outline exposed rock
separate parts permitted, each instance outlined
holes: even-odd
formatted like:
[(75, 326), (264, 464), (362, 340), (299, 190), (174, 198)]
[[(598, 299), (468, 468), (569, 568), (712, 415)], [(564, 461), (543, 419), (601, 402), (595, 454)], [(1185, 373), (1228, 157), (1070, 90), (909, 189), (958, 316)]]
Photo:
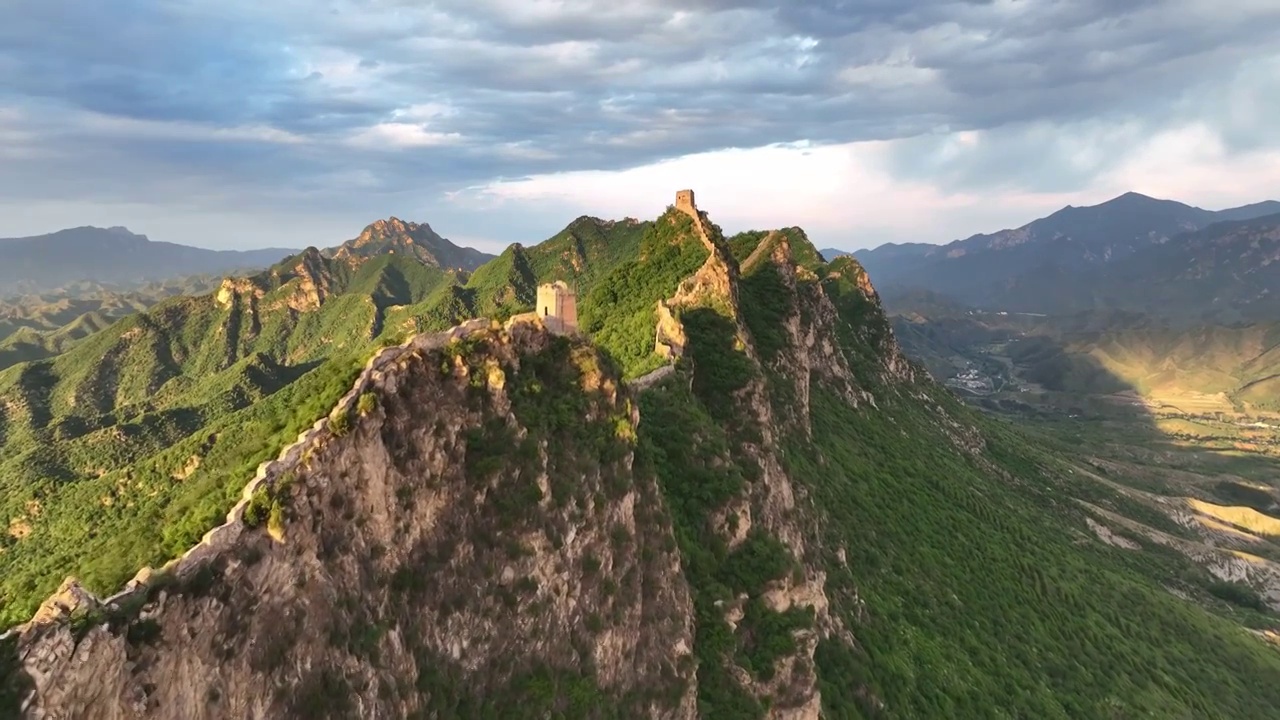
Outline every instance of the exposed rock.
[(383, 254), (397, 254), (407, 256), (427, 265), (448, 269), (474, 270), (493, 256), (469, 248), (459, 247), (436, 233), (427, 223), (411, 222), (392, 217), (384, 220), (378, 220), (366, 227), (359, 236), (328, 252), (330, 256), (351, 266), (357, 266), (366, 258)]
[[(261, 468), (223, 525), (162, 572), (141, 571), (125, 591), (102, 604), (70, 580), (19, 633), (18, 652), (34, 689), (26, 705), (29, 718), (245, 718), (312, 717), (322, 710), (362, 717), (408, 717), (470, 698), (517, 700), (526, 673), (558, 673), (598, 689), (600, 702), (628, 703), (628, 714), (680, 719), (696, 716), (691, 600), (654, 478), (634, 473), (630, 444), (638, 414), (627, 393), (589, 348), (550, 335), (537, 322), (517, 322), (496, 331), (488, 321), (475, 321), (446, 333), (419, 337), (375, 355), (335, 411)], [(587, 448), (572, 437), (537, 441), (541, 414), (527, 404), (529, 383), (583, 404), (583, 433), (607, 428), (608, 448)], [(251, 523), (249, 507), (262, 497), (282, 508), (283, 542), (272, 542), (265, 527)], [(377, 409), (358, 415), (355, 404), (365, 392), (377, 395)], [(70, 617), (103, 617), (76, 627)]]
[(285, 299), (286, 305), (297, 312), (316, 311), (331, 293), (331, 277), (318, 250), (309, 248), (300, 255), (300, 259), (293, 269), (296, 279), (292, 292)]
[(250, 278), (240, 277), (229, 277), (224, 279), (215, 295), (215, 301), (219, 306), (227, 310), (242, 300), (261, 298), (264, 294), (263, 289), (257, 286)]
[(77, 614), (83, 614), (95, 611), (101, 603), (74, 578), (67, 578), (55, 593), (42, 604), (31, 621), (31, 625), (44, 625), (65, 620)]
[(1280, 564), (1260, 557), (1237, 551), (1218, 551), (1210, 556), (1200, 558), (1209, 572), (1221, 580), (1246, 584), (1258, 590), (1266, 603), (1275, 609), (1280, 609)]
[(672, 313), (671, 309), (664, 300), (659, 300), (657, 306), (657, 318), (655, 348), (655, 352), (664, 359), (673, 360), (682, 356), (688, 341), (683, 326)]
[[(743, 452), (759, 469), (759, 479), (748, 487), (748, 494), (731, 502), (712, 519), (713, 526), (731, 548), (740, 545), (751, 528), (760, 528), (783, 543), (801, 565), (800, 578), (788, 577), (770, 591), (774, 607), (802, 606), (814, 609), (816, 630), (795, 631), (796, 651), (777, 660), (772, 680), (761, 681), (737, 665), (729, 669), (743, 687), (758, 699), (769, 699), (770, 717), (817, 719), (821, 701), (813, 655), (820, 637), (836, 631), (842, 639), (846, 635), (828, 611), (823, 575), (809, 551), (809, 538), (815, 536), (814, 514), (798, 506), (796, 486), (781, 466), (776, 436), (779, 419), (775, 417), (765, 382), (762, 363), (740, 314), (739, 267), (719, 235), (719, 230), (694, 208), (684, 209), (695, 218), (695, 227), (710, 255), (696, 273), (680, 284), (675, 295), (658, 309), (670, 308), (672, 320), (678, 323), (681, 313), (707, 307), (729, 319), (734, 324), (737, 351), (744, 353), (757, 370), (744, 388), (736, 393), (736, 402), (744, 417), (759, 435), (758, 440), (741, 438)], [(802, 328), (799, 308), (793, 308), (789, 326), (792, 352), (778, 360), (780, 373), (807, 387), (809, 374), (814, 365), (849, 384), (852, 376), (837, 347), (803, 340), (812, 327)], [(794, 278), (790, 252), (784, 240), (774, 259), (787, 277)], [(725, 622), (734, 629), (743, 618), (741, 601), (725, 608)], [(819, 288), (804, 300), (816, 306), (830, 302)], [(816, 346), (828, 356), (815, 358), (810, 350)], [(807, 393), (804, 408), (797, 416), (807, 420)], [(835, 308), (830, 306), (828, 320), (835, 317)]]
[(1086, 518), (1086, 522), (1090, 529), (1105, 543), (1118, 547), (1131, 550), (1138, 550), (1141, 546), (1131, 540), (1115, 534), (1110, 528), (1098, 522), (1091, 518)]

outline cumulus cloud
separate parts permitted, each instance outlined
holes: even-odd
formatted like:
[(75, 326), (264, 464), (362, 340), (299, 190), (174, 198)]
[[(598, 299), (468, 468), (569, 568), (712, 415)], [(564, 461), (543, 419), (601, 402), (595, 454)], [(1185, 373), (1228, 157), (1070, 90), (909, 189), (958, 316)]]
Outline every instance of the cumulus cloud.
[[(328, 0), (234, 0), (158, 3), (147, 0), (10, 0), (0, 13), (0, 199), (59, 207), (111, 203), (240, 216), (306, 214), (319, 204), (358, 225), (376, 215), (437, 213), (485, 227), (494, 239), (516, 240), (529, 223), (496, 224), (480, 206), (511, 178), (534, 178), (545, 187), (562, 187), (549, 178), (591, 179), (558, 191), (608, 208), (629, 197), (636, 178), (683, 167), (695, 175), (724, 175), (724, 197), (782, 198), (787, 188), (808, 188), (789, 206), (791, 223), (821, 223), (833, 236), (859, 227), (940, 240), (992, 227), (944, 228), (947, 209), (976, 196), (1014, 207), (1035, 196), (1049, 201), (1109, 187), (1115, 177), (1142, 184), (1143, 153), (1157, 137), (1176, 138), (1209, 150), (1171, 153), (1190, 165), (1262, 172), (1280, 140), (1272, 130), (1280, 99), (1280, 5), (1270, 0), (1137, 0), (1125, 3), (1086, 0), (637, 0), (623, 4), (598, 0)], [(855, 186), (870, 192), (862, 226), (826, 216), (819, 201)], [(711, 159), (742, 170), (747, 156), (758, 159), (747, 176), (701, 168)], [(858, 179), (819, 163), (852, 156)], [(921, 217), (937, 217), (938, 227), (907, 229)], [(890, 217), (897, 207), (913, 208), (912, 220)]]

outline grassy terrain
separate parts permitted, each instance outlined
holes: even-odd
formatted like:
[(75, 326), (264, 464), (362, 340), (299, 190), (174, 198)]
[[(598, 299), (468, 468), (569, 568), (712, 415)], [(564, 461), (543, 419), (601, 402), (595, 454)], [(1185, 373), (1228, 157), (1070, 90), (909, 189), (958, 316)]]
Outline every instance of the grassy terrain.
[[(1070, 514), (1018, 435), (1004, 430), (993, 438), (986, 455), (1022, 481), (1011, 486), (939, 442), (918, 442), (934, 432), (931, 419), (911, 402), (880, 403), (883, 414), (856, 413), (816, 392), (813, 445), (798, 444), (788, 455), (797, 475), (811, 479), (818, 504), (829, 512), (831, 546), (848, 548), (848, 568), (828, 578), (835, 592), (860, 592), (870, 619), (856, 633), (868, 656), (844, 659), (837, 651), (826, 661), (826, 687), (841, 693), (849, 677), (863, 677), (890, 709), (884, 716), (908, 717), (1266, 717), (1276, 699), (1254, 683), (1280, 669), (1280, 654), (1248, 636), (1232, 621), (1210, 615), (1164, 590), (1161, 574), (1129, 566), (1124, 551), (1081, 540), (1069, 520)], [(846, 717), (856, 698), (841, 694), (851, 703), (832, 716)]]
[[(1194, 602), (1252, 628), (1273, 629), (1277, 623), (1268, 608), (1280, 607), (1280, 545), (1273, 532), (1280, 513), (1280, 488), (1275, 481), (1280, 449), (1280, 420), (1261, 403), (1241, 402), (1237, 394), (1221, 390), (1237, 383), (1242, 368), (1255, 367), (1269, 356), (1270, 336), (1261, 326), (1172, 330), (1161, 326), (1136, 331), (1142, 320), (1124, 315), (1114, 327), (1063, 332), (1064, 326), (1106, 325), (1106, 318), (983, 320), (911, 323), (941, 329), (960, 362), (998, 377), (995, 392), (965, 393), (971, 403), (1018, 424), (1037, 446), (1052, 449), (1063, 461), (1062, 495), (1081, 502), (1104, 529), (1142, 548), (1134, 562)], [(1109, 347), (1064, 345), (1084, 337), (1108, 338)], [(1012, 334), (995, 340), (982, 333), (1000, 329)], [(985, 327), (966, 343), (966, 329), (977, 325)]]

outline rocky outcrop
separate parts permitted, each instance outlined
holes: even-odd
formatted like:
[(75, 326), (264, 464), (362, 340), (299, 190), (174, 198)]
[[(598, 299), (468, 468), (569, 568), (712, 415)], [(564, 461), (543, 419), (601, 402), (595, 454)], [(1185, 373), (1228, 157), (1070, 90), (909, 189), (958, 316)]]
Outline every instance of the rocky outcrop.
[[(848, 635), (828, 610), (824, 573), (812, 544), (816, 534), (816, 512), (805, 504), (802, 488), (784, 470), (780, 457), (780, 430), (787, 420), (776, 416), (766, 377), (766, 366), (744, 320), (741, 305), (739, 267), (713, 224), (694, 209), (697, 231), (709, 251), (705, 264), (692, 276), (680, 284), (674, 296), (659, 306), (659, 340), (679, 334), (682, 348), (691, 341), (680, 318), (689, 312), (714, 312), (732, 325), (733, 351), (743, 354), (754, 369), (745, 385), (734, 393), (733, 400), (744, 430), (736, 438), (745, 462), (755, 466), (758, 479), (747, 487), (745, 494), (728, 502), (710, 521), (728, 548), (739, 548), (753, 530), (777, 539), (798, 562), (799, 572), (789, 574), (761, 589), (764, 606), (771, 612), (785, 612), (794, 608), (813, 613), (813, 625), (792, 632), (795, 650), (776, 659), (772, 672), (760, 677), (735, 664), (729, 670), (743, 688), (769, 706), (769, 717), (814, 720), (820, 716), (821, 700), (813, 656), (820, 638), (836, 633), (843, 639)], [(799, 409), (791, 417), (807, 424), (809, 375), (813, 372), (828, 374), (855, 396), (847, 362), (838, 347), (817, 337), (831, 330), (820, 322), (834, 323), (837, 313), (815, 282), (809, 282), (804, 293), (799, 290), (788, 246), (783, 239), (769, 257), (788, 284), (780, 290), (794, 300), (787, 322), (787, 350), (774, 360), (774, 370), (803, 388)], [(722, 607), (724, 623), (737, 632), (749, 597), (745, 595)], [(690, 357), (696, 384), (698, 358)]]
[(229, 309), (243, 300), (258, 299), (265, 294), (263, 289), (253, 282), (251, 278), (235, 277), (229, 277), (224, 279), (215, 294), (215, 301), (220, 308)]
[(1239, 551), (1222, 551), (1201, 553), (1199, 559), (1213, 575), (1223, 581), (1247, 584), (1257, 590), (1266, 604), (1275, 609), (1280, 609), (1280, 563)]
[[(16, 636), (23, 678), (32, 687), (22, 703), (25, 718), (150, 718), (405, 717), (494, 712), (508, 716), (566, 711), (570, 703), (611, 704), (634, 716), (683, 718), (696, 716), (691, 602), (656, 481), (634, 469), (632, 447), (638, 415), (627, 391), (589, 346), (548, 333), (536, 322), (515, 322), (504, 328), (477, 320), (447, 333), (418, 337), (377, 354), (333, 412), (261, 468), (223, 524), (178, 560), (156, 572), (145, 570), (121, 593), (100, 603), (70, 580)], [(582, 420), (566, 427), (553, 421), (564, 413)]]
[(1113, 546), (1131, 550), (1137, 550), (1142, 549), (1140, 545), (1120, 535), (1118, 535), (1107, 526), (1090, 518), (1086, 517), (1086, 524), (1102, 542)]
[(656, 315), (657, 316), (655, 346), (655, 352), (661, 357), (668, 360), (674, 360), (682, 356), (688, 341), (683, 326), (673, 314), (670, 308), (664, 300), (658, 300)]
[(301, 313), (318, 309), (332, 292), (332, 278), (321, 254), (314, 248), (309, 248), (302, 253), (293, 269), (294, 279), (292, 289), (283, 302), (290, 308)]

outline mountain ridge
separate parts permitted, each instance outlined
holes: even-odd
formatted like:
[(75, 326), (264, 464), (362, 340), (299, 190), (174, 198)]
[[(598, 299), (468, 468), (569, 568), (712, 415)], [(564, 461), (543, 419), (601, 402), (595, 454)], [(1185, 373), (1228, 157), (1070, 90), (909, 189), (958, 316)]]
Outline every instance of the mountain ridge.
[(215, 274), (266, 266), (295, 251), (277, 248), (244, 251), (208, 249), (153, 240), (144, 235), (135, 234), (122, 227), (104, 228), (84, 226), (36, 236), (0, 239), (0, 296), (28, 292), (46, 292), (73, 283), (86, 281), (127, 286), (153, 281), (162, 281), (190, 275)]
[[(969, 410), (902, 355), (869, 275), (853, 257), (824, 262), (798, 227), (725, 236), (704, 212), (671, 208), (641, 228), (613, 226), (581, 272), (575, 262), (596, 224), (557, 237), (549, 248), (512, 248), (473, 275), (417, 285), (416, 296), (517, 314), (529, 306), (499, 278), (537, 283), (558, 273), (578, 273), (581, 338), (553, 338), (533, 320), (472, 320), (427, 342), (410, 329), (450, 318), (376, 300), (367, 290), (396, 286), (386, 273), (426, 267), (405, 257), (379, 256), (356, 270), (315, 255), (281, 268), (279, 286), (238, 289), (212, 317), (208, 331), (170, 345), (173, 363), (187, 362), (216, 387), (177, 396), (222, 398), (223, 382), (264, 397), (119, 464), (129, 469), (47, 487), (36, 510), (15, 498), (21, 538), (3, 537), (7, 572), (54, 555), (73, 568), (67, 549), (40, 545), (59, 516), (66, 532), (83, 532), (82, 512), (98, 513), (95, 536), (72, 550), (89, 555), (112, 533), (142, 545), (112, 568), (81, 560), (87, 586), (112, 589), (152, 558), (182, 555), (233, 506), (245, 523), (222, 562), (191, 562), (183, 579), (158, 575), (136, 602), (80, 612), (53, 599), (50, 621), (0, 642), (0, 702), (95, 720), (123, 707), (153, 718), (242, 716), (252, 707), (280, 717), (366, 712), (384, 717), (516, 715), (707, 717), (1089, 717), (1107, 714), (1264, 718), (1275, 707), (1280, 658), (1214, 601), (1209, 574), (1075, 501), (1123, 509), (1124, 495), (1084, 478), (1075, 458), (1032, 446), (1013, 428)], [(0, 434), (29, 433), (26, 414), (73, 434), (73, 423), (48, 417), (69, 403), (46, 380), (68, 372), (50, 362), (18, 368), (21, 415), (4, 416)], [(207, 299), (183, 299), (118, 329), (134, 344), (114, 349), (112, 334), (72, 352), (98, 358), (136, 354), (166, 314)], [(90, 375), (166, 409), (150, 375), (95, 369)], [(301, 432), (322, 441), (287, 466), (264, 466)], [(1109, 545), (1093, 527), (1103, 521), (1134, 548)], [(272, 336), (289, 322), (281, 348), (235, 338)], [(240, 377), (279, 377), (278, 389), (241, 384)], [(110, 521), (141, 512), (154, 521), (123, 528)], [(301, 347), (313, 349), (275, 368), (273, 355)], [(624, 239), (627, 252), (609, 254), (610, 239)], [(326, 632), (304, 631), (313, 611)], [(654, 365), (672, 368), (654, 382)], [(627, 380), (650, 378), (641, 392)], [(4, 594), (19, 580), (6, 572)]]
[(1116, 301), (1117, 290), (1134, 277), (1118, 278), (1116, 267), (1136, 268), (1199, 234), (1223, 230), (1231, 223), (1265, 221), (1280, 203), (1270, 201), (1219, 211), (1208, 211), (1173, 201), (1152, 198), (1136, 193), (1129, 193), (1090, 207), (1067, 207), (1017, 228), (976, 235), (940, 246), (898, 245), (854, 252), (887, 291), (923, 287), (971, 305), (993, 309), (1054, 313), (1072, 312)]

